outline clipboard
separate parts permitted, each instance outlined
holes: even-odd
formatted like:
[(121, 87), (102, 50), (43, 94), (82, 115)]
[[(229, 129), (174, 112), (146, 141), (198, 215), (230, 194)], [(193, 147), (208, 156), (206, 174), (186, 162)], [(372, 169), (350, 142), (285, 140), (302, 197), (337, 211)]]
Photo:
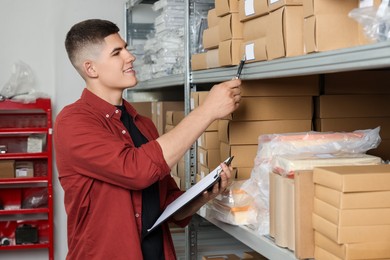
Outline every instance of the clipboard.
[[(213, 170), (213, 171), (208, 174), (193, 186), (190, 188), (175, 200), (167, 206), (160, 216), (156, 221), (152, 227), (147, 230), (147, 234), (154, 230), (158, 226), (191, 201), (200, 195), (205, 191), (209, 189), (220, 180), (220, 173), (222, 172), (222, 168), (220, 165)], [(233, 156), (226, 159), (224, 163), (229, 166), (234, 157)]]

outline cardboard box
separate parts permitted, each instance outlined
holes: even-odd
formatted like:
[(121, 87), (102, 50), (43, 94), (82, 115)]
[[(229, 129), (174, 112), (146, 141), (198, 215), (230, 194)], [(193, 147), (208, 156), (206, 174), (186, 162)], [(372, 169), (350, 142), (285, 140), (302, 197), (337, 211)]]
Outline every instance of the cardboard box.
[[(190, 104), (191, 110), (193, 110), (201, 104), (203, 103), (207, 96), (209, 92), (210, 91), (200, 91), (196, 92), (191, 92)], [(217, 131), (218, 129), (218, 121), (220, 120), (215, 120), (214, 122), (209, 125), (209, 127), (204, 131)]]
[(181, 120), (185, 117), (184, 111), (166, 111), (166, 124), (167, 124), (175, 126), (179, 124)]
[(180, 111), (180, 110), (184, 111), (184, 102), (180, 101), (160, 101), (158, 102), (153, 102), (152, 105), (152, 119), (155, 124), (160, 135), (162, 135), (164, 132), (165, 127), (166, 123), (166, 112), (169, 111)]
[(270, 24), (269, 19), (269, 15), (265, 15), (245, 22), (244, 21), (242, 29), (243, 31), (243, 40), (244, 42), (251, 41), (261, 38), (263, 38), (267, 36), (267, 29)]
[(238, 0), (215, 0), (215, 3), (216, 15), (220, 17), (224, 16), (230, 13), (238, 13)]
[[(361, 40), (359, 37), (360, 33), (360, 29), (357, 22), (351, 18), (348, 17), (348, 14), (342, 14), (336, 13), (334, 14), (325, 14), (321, 15), (319, 14), (305, 18), (304, 19), (304, 49), (305, 53), (309, 53), (326, 51), (357, 46), (361, 44)], [(357, 1), (349, 1), (337, 1), (340, 2), (353, 2), (357, 3)]]
[(18, 178), (22, 178), (26, 177), (30, 178), (34, 177), (34, 165), (32, 161), (16, 161), (15, 164), (15, 177)]
[(390, 164), (382, 164), (380, 165), (354, 166), (344, 166), (322, 167), (314, 168), (313, 182), (343, 192), (354, 192), (377, 191), (385, 191), (390, 190)]
[(387, 83), (388, 76), (390, 72), (388, 69), (381, 69), (377, 70), (363, 70), (346, 72), (334, 73), (330, 73), (324, 74), (323, 80), (323, 91), (325, 95), (352, 94), (390, 94), (390, 89)]
[(382, 225), (390, 225), (390, 208), (372, 208), (366, 209), (362, 208), (358, 209), (339, 209), (317, 198), (314, 198), (314, 210), (313, 212), (327, 220), (338, 226), (359, 226)]
[(314, 195), (313, 171), (296, 171), (294, 175), (295, 217), (295, 248), (294, 252), (296, 257), (299, 259), (303, 259), (314, 258), (314, 232), (312, 224), (313, 203)]
[(313, 228), (317, 231), (335, 242), (339, 244), (352, 243), (368, 242), (381, 241), (390, 241), (390, 225), (383, 225), (361, 226), (338, 226), (323, 218), (313, 213)]
[(390, 95), (376, 95), (324, 95), (319, 97), (315, 100), (317, 109), (316, 110), (316, 118), (347, 118), (356, 117), (360, 118), (365, 117), (390, 117)]
[(231, 145), (244, 144), (258, 144), (258, 139), (260, 135), (269, 134), (273, 134), (295, 132), (306, 132), (311, 130), (312, 121), (308, 119), (307, 120), (281, 120), (259, 121), (229, 121), (225, 120), (219, 124), (218, 135), (219, 133), (219, 140), (223, 141)]
[(251, 176), (251, 172), (252, 174), (253, 167), (237, 167), (235, 168), (234, 169), (234, 174), (235, 180), (248, 180)]
[(232, 119), (237, 121), (254, 120), (274, 120), (297, 119), (312, 119), (313, 110), (312, 97), (306, 96), (300, 97), (242, 97), (239, 108), (232, 114)]
[(139, 114), (147, 117), (151, 119), (152, 119), (152, 102), (131, 102), (131, 105), (135, 108), (138, 113)]
[(285, 6), (270, 13), (268, 21), (266, 41), (268, 59), (270, 60), (283, 57), (289, 57), (302, 55), (304, 54), (303, 39), (303, 10), (302, 6)]
[(315, 259), (318, 260), (344, 260), (334, 255), (318, 246), (315, 246)]
[(192, 54), (191, 59), (191, 70), (195, 71), (200, 70), (207, 69), (207, 55), (205, 52), (203, 53)]
[(200, 164), (210, 169), (214, 169), (215, 168), (222, 162), (220, 158), (220, 150), (218, 149), (206, 149), (199, 147), (198, 148), (198, 159)]
[(197, 164), (198, 168), (198, 173), (201, 179), (202, 178), (203, 178), (210, 173), (210, 169), (209, 168), (204, 166), (205, 165), (201, 165), (200, 163)]
[(241, 92), (241, 96), (282, 96), (317, 96), (320, 94), (319, 83), (319, 79), (318, 75), (311, 75), (307, 76), (299, 76), (293, 77), (273, 78), (269, 79), (249, 80), (242, 80), (240, 88)]
[(14, 178), (15, 176), (15, 160), (0, 160), (0, 178)]
[(209, 50), (218, 48), (219, 40), (219, 26), (213, 26), (215, 27), (210, 27), (204, 30), (203, 33), (203, 45), (204, 49)]
[(216, 9), (215, 8), (208, 10), (207, 19), (208, 26), (209, 28), (211, 27), (218, 26), (219, 22), (221, 18), (217, 16), (216, 11)]
[(240, 39), (240, 41), (243, 37), (243, 25), (239, 20), (239, 18), (238, 13), (232, 13), (222, 17), (219, 23), (219, 42), (235, 39), (235, 40)]
[(344, 1), (336, 0), (301, 0), (304, 8), (304, 17), (306, 18), (314, 15), (329, 15), (340, 14), (348, 17), (348, 13), (353, 9), (359, 7), (359, 1), (351, 0), (342, 0)]
[(248, 21), (248, 20), (256, 18), (263, 15), (268, 14), (268, 0), (248, 0), (244, 1), (239, 1), (239, 18), (241, 22)]
[(220, 67), (219, 58), (219, 51), (218, 49), (214, 49), (212, 50), (208, 50), (206, 53), (206, 60), (207, 68), (215, 68)]
[(252, 168), (254, 165), (254, 160), (256, 156), (257, 152), (257, 145), (232, 145), (232, 146), (221, 141), (220, 146), (220, 158), (227, 158), (230, 156), (234, 156), (234, 160), (232, 161), (232, 165), (233, 167), (244, 168)]
[(325, 236), (318, 232), (315, 232), (315, 242), (317, 246), (342, 259), (352, 260), (353, 259), (386, 259), (390, 258), (390, 247), (389, 245), (390, 241), (384, 241), (368, 242), (360, 243), (342, 244), (338, 244), (333, 241)]
[(269, 0), (269, 11), (271, 12), (283, 6), (301, 6), (303, 4), (303, 0)]
[(231, 254), (222, 254), (218, 255), (208, 255), (202, 256), (202, 260), (240, 260), (240, 259), (237, 255)]
[(205, 149), (219, 149), (220, 144), (219, 143), (218, 132), (216, 131), (205, 131), (207, 132), (203, 132), (201, 136), (198, 138), (197, 143), (198, 147), (201, 147)]
[(362, 118), (356, 117), (354, 118), (325, 118), (315, 119), (315, 130), (323, 132), (352, 132), (356, 130), (373, 129), (380, 127), (380, 137), (383, 139), (390, 139), (390, 117), (368, 117)]
[(341, 192), (321, 185), (315, 184), (315, 197), (320, 200), (325, 202), (339, 209), (358, 209), (381, 208), (390, 208), (390, 191), (357, 192)]
[(219, 51), (219, 62), (220, 66), (228, 66), (237, 65), (239, 64), (242, 57), (241, 55), (240, 57), (242, 40), (225, 40), (227, 41), (220, 42), (218, 47)]
[(258, 61), (264, 61), (268, 59), (266, 48), (266, 38), (264, 37), (262, 38), (261, 38), (244, 42), (243, 43), (241, 49), (240, 56), (241, 56), (245, 55), (246, 59), (246, 63), (250, 63)]

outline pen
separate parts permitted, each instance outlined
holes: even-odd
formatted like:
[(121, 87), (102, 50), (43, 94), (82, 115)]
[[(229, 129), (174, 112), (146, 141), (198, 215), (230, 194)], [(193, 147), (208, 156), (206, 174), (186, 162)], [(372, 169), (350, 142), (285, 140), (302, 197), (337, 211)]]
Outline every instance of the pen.
[(242, 70), (246, 60), (246, 57), (244, 53), (244, 56), (242, 58), (238, 67), (237, 73), (235, 77), (233, 78), (235, 79), (239, 79), (241, 75)]

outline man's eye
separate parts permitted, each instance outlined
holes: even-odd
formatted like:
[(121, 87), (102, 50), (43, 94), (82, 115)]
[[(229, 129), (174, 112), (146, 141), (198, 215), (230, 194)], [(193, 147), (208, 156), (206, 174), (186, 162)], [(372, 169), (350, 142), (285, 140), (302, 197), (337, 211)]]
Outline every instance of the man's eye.
[(113, 56), (118, 56), (119, 54), (119, 52), (115, 52), (114, 54), (113, 52)]

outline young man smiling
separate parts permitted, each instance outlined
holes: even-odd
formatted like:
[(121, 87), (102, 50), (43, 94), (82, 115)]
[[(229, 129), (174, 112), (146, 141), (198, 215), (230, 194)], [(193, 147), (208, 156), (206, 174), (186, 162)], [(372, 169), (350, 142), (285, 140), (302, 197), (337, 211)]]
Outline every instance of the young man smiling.
[[(65, 107), (57, 116), (54, 129), (54, 141), (59, 179), (65, 193), (65, 204), (68, 220), (68, 260), (101, 259), (133, 259), (168, 260), (176, 258), (168, 224), (164, 223), (158, 228), (149, 234), (145, 232), (154, 222), (166, 206), (182, 194), (170, 175), (170, 170), (211, 123), (215, 120), (226, 116), (237, 108), (241, 99), (239, 87), (241, 80), (231, 80), (214, 86), (203, 104), (186, 116), (179, 125), (166, 134), (159, 136), (151, 120), (139, 114), (122, 96), (123, 89), (137, 85), (137, 80), (133, 65), (135, 58), (126, 48), (126, 43), (120, 36), (118, 27), (110, 21), (92, 19), (75, 24), (66, 35), (65, 45), (70, 61), (84, 80), (86, 85), (79, 100)], [(223, 171), (220, 183), (215, 185), (211, 192), (206, 192), (170, 218), (171, 221), (181, 226), (187, 225), (191, 217), (200, 207), (223, 191), (231, 181), (231, 168), (221, 163)]]

